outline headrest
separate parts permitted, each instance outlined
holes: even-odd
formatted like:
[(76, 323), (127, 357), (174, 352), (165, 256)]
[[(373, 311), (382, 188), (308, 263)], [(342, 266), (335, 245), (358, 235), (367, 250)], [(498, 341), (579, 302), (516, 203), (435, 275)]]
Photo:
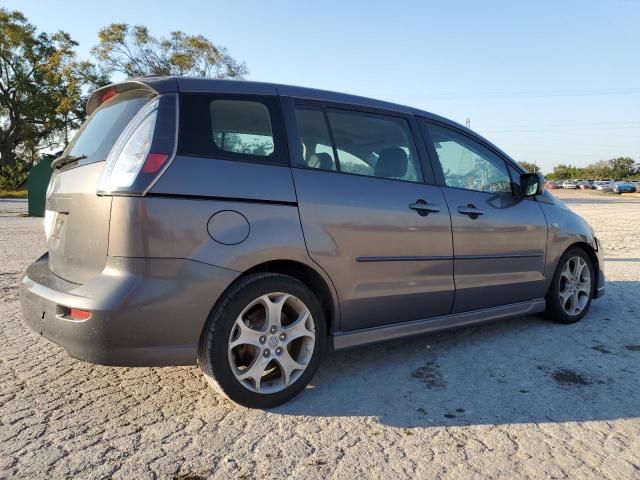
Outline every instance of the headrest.
[(313, 154), (317, 159), (317, 164), (314, 168), (326, 170), (335, 170), (333, 158), (332, 159), (331, 155), (325, 152), (320, 153)]
[(380, 152), (378, 160), (375, 167), (375, 176), (389, 178), (399, 178), (406, 176), (408, 165), (408, 158), (406, 152), (402, 149), (397, 147), (384, 149)]

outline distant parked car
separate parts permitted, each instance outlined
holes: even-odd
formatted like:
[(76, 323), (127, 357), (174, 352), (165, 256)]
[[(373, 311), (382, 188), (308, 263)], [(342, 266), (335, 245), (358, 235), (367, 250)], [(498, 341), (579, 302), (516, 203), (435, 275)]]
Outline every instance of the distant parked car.
[(567, 180), (562, 183), (562, 188), (567, 189), (577, 189), (578, 187), (576, 182)]
[(606, 191), (607, 187), (609, 187), (611, 183), (610, 181), (598, 181), (600, 182), (596, 182), (596, 190), (601, 191)]
[(612, 193), (620, 194), (625, 193), (631, 193), (636, 192), (636, 187), (633, 183), (629, 182), (622, 181), (620, 182), (612, 182)]
[(561, 187), (562, 186), (558, 183), (552, 180), (546, 181), (545, 188), (550, 189), (560, 189)]

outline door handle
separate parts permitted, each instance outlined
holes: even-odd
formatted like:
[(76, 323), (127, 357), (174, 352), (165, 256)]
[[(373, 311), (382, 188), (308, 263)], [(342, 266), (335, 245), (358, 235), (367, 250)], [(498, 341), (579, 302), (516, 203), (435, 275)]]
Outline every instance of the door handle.
[(416, 211), (419, 215), (424, 216), (428, 215), (428, 213), (435, 213), (440, 212), (440, 208), (434, 204), (430, 204), (423, 200), (421, 198), (415, 202), (410, 204), (409, 208)]
[(458, 213), (465, 215), (467, 215), (472, 218), (476, 218), (480, 215), (482, 215), (485, 213), (483, 210), (476, 208), (473, 204), (469, 204), (465, 206), (458, 206), (457, 209)]

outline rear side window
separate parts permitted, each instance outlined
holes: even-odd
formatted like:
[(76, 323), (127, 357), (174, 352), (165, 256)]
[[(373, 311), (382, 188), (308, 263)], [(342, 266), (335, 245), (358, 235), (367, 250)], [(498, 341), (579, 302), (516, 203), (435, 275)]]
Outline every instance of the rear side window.
[(409, 125), (404, 118), (376, 114), (334, 109), (325, 110), (303, 106), (296, 106), (296, 117), (298, 130), (303, 148), (303, 158), (300, 166), (328, 170), (335, 170), (345, 173), (416, 182), (422, 181), (422, 176)]
[(281, 114), (275, 97), (227, 95), (195, 94), (180, 94), (180, 120), (178, 154), (282, 165), (288, 165)]
[(215, 100), (210, 103), (213, 140), (217, 147), (223, 151), (242, 154), (264, 156), (270, 155), (274, 150), (274, 143), (269, 112), (266, 106), (260, 102), (252, 101), (222, 100)]
[(106, 160), (111, 149), (122, 132), (138, 111), (148, 102), (152, 95), (148, 90), (130, 90), (116, 95), (105, 102), (89, 117), (72, 140), (65, 151), (66, 156), (87, 156), (75, 165), (82, 165)]
[(304, 164), (308, 167), (318, 169), (335, 171), (337, 169), (333, 147), (331, 138), (324, 112), (320, 110), (304, 108), (296, 108), (296, 120), (302, 146)]

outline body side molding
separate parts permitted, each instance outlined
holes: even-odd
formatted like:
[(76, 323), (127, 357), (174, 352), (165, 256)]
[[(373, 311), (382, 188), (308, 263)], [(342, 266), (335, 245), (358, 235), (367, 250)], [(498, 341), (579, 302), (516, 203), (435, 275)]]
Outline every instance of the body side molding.
[(395, 339), (423, 334), (436, 331), (475, 324), (487, 321), (507, 318), (542, 312), (546, 307), (546, 299), (538, 299), (530, 301), (473, 311), (409, 322), (405, 323), (367, 329), (344, 333), (337, 333), (333, 335), (333, 350), (338, 350)]
[(355, 258), (357, 262), (386, 262), (409, 261), (423, 261), (446, 260), (476, 260), (491, 259), (514, 258), (534, 258), (541, 257), (545, 254), (542, 252), (535, 253), (526, 253), (522, 254), (518, 253), (512, 254), (473, 255), (443, 256), (382, 256), (360, 257)]

